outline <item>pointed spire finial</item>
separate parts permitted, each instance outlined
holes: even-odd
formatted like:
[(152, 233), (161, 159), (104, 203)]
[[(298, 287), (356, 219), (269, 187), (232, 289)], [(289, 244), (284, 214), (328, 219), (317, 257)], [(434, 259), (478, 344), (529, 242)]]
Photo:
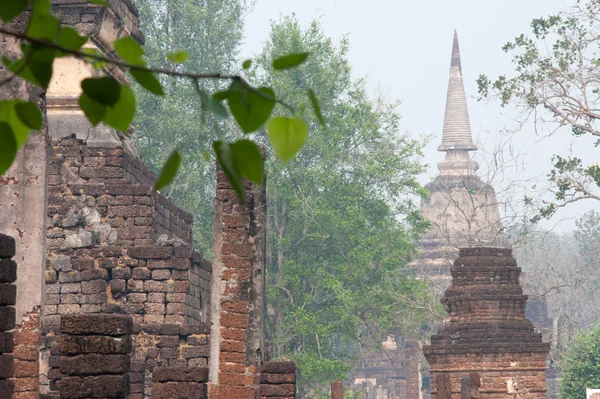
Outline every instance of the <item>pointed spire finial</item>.
[(478, 149), (472, 140), (469, 117), (462, 73), (460, 55), (458, 36), (455, 29), (454, 36), (450, 70), (443, 132), (442, 143), (438, 148), (439, 151), (461, 150), (468, 151)]
[(457, 31), (455, 28), (454, 32), (454, 36), (452, 53), (451, 60), (451, 66), (458, 67), (459, 71), (462, 76), (462, 72), (460, 56), (460, 48), (458, 38)]

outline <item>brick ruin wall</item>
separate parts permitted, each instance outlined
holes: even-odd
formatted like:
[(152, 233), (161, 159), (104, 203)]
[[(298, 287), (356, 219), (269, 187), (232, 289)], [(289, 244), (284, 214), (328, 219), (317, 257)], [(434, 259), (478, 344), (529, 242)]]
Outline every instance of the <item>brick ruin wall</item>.
[[(181, 365), (191, 359), (202, 359), (205, 364), (208, 357), (207, 348), (200, 354), (190, 355), (185, 333), (172, 337), (170, 347), (161, 348), (155, 355), (155, 347), (161, 339), (161, 329), (151, 326), (173, 326), (175, 331), (186, 326), (195, 331), (204, 331), (204, 346), (208, 345), (207, 326), (210, 315), (211, 264), (190, 246), (192, 217), (158, 193), (153, 192), (146, 177), (140, 182), (135, 176), (151, 176), (140, 161), (127, 151), (127, 146), (92, 147), (82, 140), (69, 136), (52, 140), (49, 157), (48, 176), (46, 290), (43, 325), (45, 339), (42, 358), (47, 359), (50, 375), (44, 392), (55, 392), (61, 375), (52, 351), (53, 340), (60, 332), (60, 316), (81, 313), (128, 313), (141, 334), (134, 352), (149, 361), (144, 377), (147, 388), (152, 384), (151, 374), (155, 363), (176, 363)], [(149, 393), (149, 389), (135, 387), (131, 394)], [(135, 173), (126, 172), (125, 165), (137, 165)], [(151, 330), (157, 334), (154, 338), (149, 337)], [(140, 348), (150, 344), (146, 351)]]
[(12, 379), (14, 372), (14, 361), (13, 354), (14, 346), (12, 330), (15, 326), (16, 285), (13, 283), (17, 280), (16, 267), (16, 262), (11, 259), (15, 256), (16, 250), (15, 240), (11, 237), (0, 234), (0, 399), (9, 399), (13, 396), (14, 383)]

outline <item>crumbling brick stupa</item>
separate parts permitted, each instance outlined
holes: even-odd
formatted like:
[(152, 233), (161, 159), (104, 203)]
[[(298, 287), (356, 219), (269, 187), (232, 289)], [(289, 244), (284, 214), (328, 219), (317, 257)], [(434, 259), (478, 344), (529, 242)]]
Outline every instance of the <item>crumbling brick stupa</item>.
[(482, 398), (502, 399), (515, 398), (545, 398), (546, 388), (545, 378), (546, 364), (550, 344), (542, 342), (542, 336), (534, 331), (533, 324), (524, 316), (527, 298), (519, 284), (520, 270), (510, 250), (505, 248), (482, 247), (461, 249), (460, 254), (451, 268), (452, 284), (446, 291), (441, 301), (448, 313), (437, 334), (431, 337), (431, 344), (422, 348), (429, 363), (432, 383), (432, 399), (461, 399), (462, 378), (476, 372), (480, 381), (479, 392)]

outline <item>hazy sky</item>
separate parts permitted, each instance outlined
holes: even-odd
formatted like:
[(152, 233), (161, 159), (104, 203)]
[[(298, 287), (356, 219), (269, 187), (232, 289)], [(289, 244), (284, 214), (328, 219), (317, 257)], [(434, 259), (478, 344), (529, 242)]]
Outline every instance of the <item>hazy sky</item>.
[[(436, 151), (441, 138), (453, 33), (457, 29), (460, 42), (463, 72), (468, 99), (472, 130), (475, 139), (491, 149), (492, 143), (500, 141), (499, 131), (514, 125), (515, 112), (501, 108), (498, 104), (476, 102), (476, 77), (482, 73), (494, 76), (511, 71), (510, 57), (501, 50), (502, 45), (521, 33), (528, 33), (531, 19), (555, 13), (568, 7), (575, 0), (506, 0), (502, 1), (456, 0), (403, 1), (399, 0), (258, 0), (246, 21), (246, 38), (241, 54), (247, 58), (259, 52), (270, 31), (270, 20), (276, 20), (281, 15), (296, 14), (305, 27), (314, 19), (320, 19), (326, 34), (336, 40), (347, 34), (350, 41), (351, 50), (349, 55), (356, 77), (366, 77), (372, 92), (380, 88), (390, 100), (401, 99), (400, 112), (403, 116), (402, 127), (413, 136), (430, 135), (432, 139), (425, 152), (425, 157), (430, 166), (428, 173), (421, 179), (425, 183), (438, 173), (435, 164), (443, 159), (444, 154)], [(563, 134), (545, 140), (535, 134), (531, 123), (510, 139), (513, 151), (522, 153), (521, 159), (525, 166), (515, 167), (509, 180), (543, 176), (549, 170), (551, 154), (556, 153), (567, 154), (573, 138)], [(599, 208), (599, 204), (593, 201), (574, 205), (560, 215), (560, 219), (572, 218), (593, 207)], [(591, 149), (590, 142), (573, 147), (583, 153), (589, 163), (598, 162), (597, 149)], [(557, 230), (570, 230), (574, 225), (573, 220), (567, 220), (558, 225)], [(496, 183), (500, 186), (508, 184), (506, 180)]]

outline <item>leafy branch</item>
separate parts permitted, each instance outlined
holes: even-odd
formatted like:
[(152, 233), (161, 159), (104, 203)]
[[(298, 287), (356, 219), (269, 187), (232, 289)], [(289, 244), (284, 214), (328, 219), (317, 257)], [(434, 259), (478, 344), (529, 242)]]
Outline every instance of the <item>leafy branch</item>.
[[(201, 101), (203, 111), (213, 114), (217, 119), (226, 119), (231, 114), (244, 134), (254, 133), (266, 125), (269, 139), (277, 155), (284, 162), (290, 161), (306, 142), (309, 128), (304, 119), (295, 116), (296, 108), (278, 98), (274, 91), (267, 87), (255, 87), (240, 75), (233, 74), (184, 72), (171, 69), (148, 67), (144, 60), (144, 51), (134, 38), (128, 37), (120, 38), (113, 43), (117, 57), (109, 57), (94, 49), (84, 47), (90, 38), (79, 34), (74, 28), (61, 26), (61, 22), (51, 13), (50, 0), (17, 0), (0, 6), (0, 17), (5, 23), (25, 12), (31, 5), (31, 14), (24, 33), (0, 27), (0, 34), (16, 38), (22, 41), (23, 58), (17, 60), (3, 59), (4, 66), (13, 74), (0, 83), (6, 84), (18, 76), (44, 89), (48, 89), (53, 73), (53, 63), (56, 58), (71, 57), (81, 60), (100, 70), (109, 65), (128, 71), (132, 78), (146, 90), (154, 95), (163, 96), (164, 91), (157, 75), (161, 75), (191, 80)], [(103, 123), (123, 132), (127, 132), (136, 111), (136, 98), (130, 86), (121, 83), (111, 76), (85, 78), (81, 83), (82, 94), (79, 98), (79, 106), (93, 126)], [(30, 130), (41, 130), (41, 113), (35, 104), (16, 100), (0, 101), (0, 131), (1, 156), (0, 174), (5, 173), (14, 161), (17, 152), (26, 141)], [(263, 158), (257, 145), (253, 140), (242, 139), (234, 142), (216, 141), (212, 144), (217, 160), (232, 184), (240, 199), (244, 200), (243, 177), (257, 184), (262, 184), (264, 172)], [(170, 183), (176, 175), (182, 158), (176, 150), (164, 166), (155, 184), (155, 189), (160, 190)], [(296, 67), (308, 60), (308, 52), (283, 55), (272, 62), (273, 70), (285, 70)], [(199, 80), (230, 80), (229, 89), (210, 94), (200, 89)], [(323, 124), (323, 117), (314, 93), (309, 89), (307, 96), (319, 121)], [(183, 64), (189, 56), (183, 52), (167, 54), (169, 61)], [(280, 105), (292, 115), (271, 118), (276, 105)], [(247, 59), (242, 66), (245, 70), (251, 67), (251, 61)], [(102, 0), (91, 1), (106, 6)]]

